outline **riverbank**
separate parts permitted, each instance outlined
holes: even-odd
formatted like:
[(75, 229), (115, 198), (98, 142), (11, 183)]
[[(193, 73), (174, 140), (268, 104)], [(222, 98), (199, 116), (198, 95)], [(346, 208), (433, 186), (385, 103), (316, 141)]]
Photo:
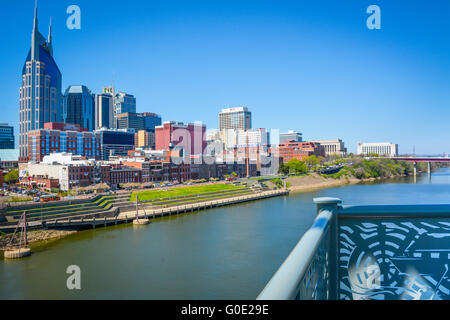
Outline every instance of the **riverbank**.
[(355, 177), (342, 176), (336, 179), (329, 177), (324, 177), (315, 173), (305, 176), (287, 178), (286, 180), (289, 184), (288, 189), (293, 192), (305, 192), (314, 190), (319, 189), (336, 187), (374, 181), (381, 180), (398, 177), (403, 177), (406, 175), (400, 175), (387, 177), (371, 178), (367, 178), (359, 179)]
[[(56, 240), (61, 238), (66, 237), (77, 232), (78, 231), (60, 230), (37, 230), (33, 231), (27, 231), (28, 244), (35, 244), (41, 242)], [(5, 234), (0, 237), (0, 251), (4, 251), (12, 236), (12, 234)], [(20, 236), (20, 234), (16, 234), (16, 238)]]
[(356, 184), (364, 181), (351, 176), (350, 178), (345, 177), (341, 177), (338, 179), (326, 178), (314, 173), (306, 176), (294, 177), (287, 178), (286, 180), (289, 186), (288, 189), (293, 192), (305, 192), (317, 189), (336, 187), (346, 185)]

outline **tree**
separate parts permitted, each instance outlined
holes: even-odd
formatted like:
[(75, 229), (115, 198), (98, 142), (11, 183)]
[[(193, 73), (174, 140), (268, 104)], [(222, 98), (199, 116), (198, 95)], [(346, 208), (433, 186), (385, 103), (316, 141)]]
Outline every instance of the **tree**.
[(319, 163), (319, 159), (314, 155), (310, 155), (312, 156), (308, 156), (303, 159), (304, 163), (307, 165), (308, 169), (312, 169), (310, 168), (317, 166)]
[(13, 183), (17, 182), (19, 178), (19, 174), (18, 170), (10, 170), (4, 177), (4, 181), (7, 183)]
[(301, 161), (297, 159), (293, 159), (286, 163), (286, 165), (289, 169), (289, 173), (298, 174), (302, 174), (308, 172), (308, 169), (305, 163), (306, 162)]
[(286, 175), (289, 174), (289, 167), (286, 165), (282, 163), (279, 166), (278, 173)]
[(324, 165), (326, 160), (325, 157), (321, 156), (319, 156), (318, 159), (318, 161), (320, 165)]

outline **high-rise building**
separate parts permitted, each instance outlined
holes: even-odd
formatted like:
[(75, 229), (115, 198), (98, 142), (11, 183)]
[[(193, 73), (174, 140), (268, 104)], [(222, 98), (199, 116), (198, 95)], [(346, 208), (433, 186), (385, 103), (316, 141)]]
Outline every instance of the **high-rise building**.
[(138, 148), (154, 148), (155, 146), (155, 135), (156, 134), (151, 131), (144, 130), (140, 130), (135, 133), (135, 147)]
[(204, 150), (206, 147), (206, 126), (198, 123), (190, 123), (186, 125), (180, 122), (164, 122), (162, 125), (155, 127), (155, 150), (167, 150), (173, 147), (184, 147), (185, 153), (187, 155), (202, 155)]
[(261, 147), (265, 147), (262, 149), (266, 150), (270, 143), (270, 133), (264, 128), (260, 128), (255, 130), (239, 130), (231, 129), (223, 130), (222, 135), (222, 140), (224, 143), (226, 149), (243, 148), (247, 146), (255, 147), (256, 146)]
[(100, 129), (95, 131), (95, 133), (100, 135), (101, 155), (101, 160), (109, 160), (109, 156), (126, 156), (129, 150), (134, 150), (134, 132), (132, 133), (127, 130), (117, 129)]
[(141, 114), (128, 112), (116, 115), (116, 128), (119, 129), (124, 129), (131, 128), (135, 129), (136, 132), (142, 130), (144, 130), (145, 119), (144, 118)]
[(155, 131), (155, 127), (161, 125), (162, 123), (161, 116), (154, 113), (146, 112), (141, 113), (141, 114), (144, 119), (144, 130), (150, 131), (154, 133)]
[(14, 127), (8, 125), (8, 124), (3, 123), (1, 124), (0, 125), (0, 149), (14, 149), (15, 147), (14, 131)]
[(302, 133), (297, 132), (293, 130), (288, 131), (290, 132), (284, 133), (280, 133), (279, 138), (279, 143), (283, 143), (291, 141), (296, 142), (302, 142)]
[(90, 131), (95, 130), (95, 101), (94, 97), (91, 92), (86, 86), (82, 85), (70, 85), (66, 90), (63, 97), (63, 122), (66, 123), (77, 124), (86, 129)]
[(251, 112), (245, 107), (238, 107), (234, 108), (223, 109), (219, 114), (219, 128), (222, 132), (222, 130), (230, 129), (243, 130), (247, 130), (251, 129), (252, 124), (251, 123)]
[(100, 160), (100, 135), (93, 132), (81, 131), (81, 128), (77, 125), (72, 125), (64, 126), (64, 124), (54, 123), (46, 123), (45, 128), (31, 131), (28, 132), (28, 137), (29, 161), (41, 162), (45, 156), (53, 153), (66, 152), (85, 157), (88, 159)]
[(237, 141), (237, 145), (240, 147), (245, 147), (246, 145), (250, 146), (254, 146), (267, 147), (270, 143), (270, 137), (269, 133), (266, 129), (262, 128), (260, 128), (256, 130), (249, 130), (245, 131), (241, 130), (238, 131)]
[(45, 122), (62, 122), (62, 98), (61, 87), (62, 75), (53, 57), (53, 46), (50, 24), (48, 39), (45, 39), (38, 30), (37, 8), (35, 8), (34, 17), (34, 21), (31, 40), (31, 46), (22, 71), (22, 84), (20, 88), (19, 141), (20, 157), (20, 161), (26, 161), (28, 158), (28, 132), (33, 130), (42, 129)]
[(113, 110), (114, 100), (114, 96), (110, 93), (113, 88), (103, 88), (102, 94), (95, 94), (95, 129), (106, 128), (114, 128), (114, 114)]
[(136, 113), (136, 98), (132, 95), (125, 93), (121, 92), (119, 92), (114, 95), (114, 125), (116, 126), (117, 124), (116, 119), (117, 121), (117, 117), (119, 114), (128, 113)]
[(398, 155), (398, 146), (399, 145), (388, 142), (384, 142), (366, 143), (358, 142), (357, 149), (357, 154), (363, 155), (372, 154), (377, 154), (381, 156), (384, 155), (394, 157)]

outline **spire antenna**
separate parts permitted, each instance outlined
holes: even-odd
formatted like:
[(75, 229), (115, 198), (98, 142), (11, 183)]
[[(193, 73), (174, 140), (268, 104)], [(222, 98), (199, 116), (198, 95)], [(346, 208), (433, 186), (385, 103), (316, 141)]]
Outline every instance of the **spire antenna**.
[(51, 15), (50, 17), (49, 28), (48, 41), (50, 44), (52, 39), (51, 20)]
[(38, 25), (37, 18), (38, 20), (37, 15), (37, 0), (35, 0), (35, 4), (34, 15), (34, 28), (37, 29), (37, 23)]

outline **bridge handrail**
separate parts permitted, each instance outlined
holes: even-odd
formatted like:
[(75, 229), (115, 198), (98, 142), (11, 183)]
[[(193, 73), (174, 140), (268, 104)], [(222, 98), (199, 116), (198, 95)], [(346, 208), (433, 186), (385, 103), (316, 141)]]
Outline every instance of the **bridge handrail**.
[[(409, 234), (416, 239), (424, 239), (418, 249), (411, 245), (417, 241), (413, 240), (410, 245), (406, 242), (408, 254), (400, 245), (396, 246), (393, 239), (388, 239), (385, 245), (389, 247), (390, 257), (398, 248), (397, 256), (404, 260), (409, 256), (412, 260), (422, 257), (423, 251), (430, 251), (430, 259), (438, 259), (441, 254), (447, 263), (447, 248), (444, 243), (449, 238), (448, 229), (450, 217), (450, 204), (388, 205), (339, 205), (340, 200), (333, 198), (317, 198), (313, 201), (318, 205), (318, 214), (312, 226), (303, 236), (257, 298), (259, 300), (320, 299), (330, 299), (347, 298), (364, 299), (378, 293), (365, 283), (360, 287), (361, 279), (349, 275), (354, 272), (358, 260), (353, 257), (352, 264), (348, 265), (350, 257), (345, 256), (354, 252), (368, 252), (376, 257), (382, 252), (386, 252), (382, 239), (386, 240), (384, 236), (386, 232), (395, 232), (388, 236), (397, 237), (402, 244), (405, 238), (398, 234), (400, 228), (405, 234)], [(362, 242), (358, 242), (360, 238), (358, 228), (375, 228), (365, 230), (360, 232), (370, 233), (371, 242), (367, 244), (362, 236)], [(426, 272), (430, 274), (441, 274), (440, 266), (430, 263)], [(439, 294), (448, 297), (448, 291), (438, 286), (434, 290), (441, 290)], [(391, 271), (380, 270), (386, 279)], [(422, 247), (426, 242), (431, 241), (429, 245), (431, 251)], [(352, 291), (355, 286), (367, 291)], [(388, 231), (386, 225), (396, 231)], [(414, 236), (414, 231), (422, 238)], [(348, 248), (353, 246), (350, 253)], [(394, 295), (401, 295), (396, 291)]]
[(334, 212), (328, 208), (320, 210), (312, 226), (303, 236), (277, 271), (257, 298), (259, 300), (289, 300), (298, 298), (300, 293), (301, 287), (321, 244), (330, 231), (330, 226)]
[(421, 218), (444, 217), (450, 217), (450, 204), (433, 204), (411, 205), (403, 204), (405, 205), (345, 205), (340, 208), (339, 215), (339, 219), (354, 218), (362, 217), (367, 218)]

